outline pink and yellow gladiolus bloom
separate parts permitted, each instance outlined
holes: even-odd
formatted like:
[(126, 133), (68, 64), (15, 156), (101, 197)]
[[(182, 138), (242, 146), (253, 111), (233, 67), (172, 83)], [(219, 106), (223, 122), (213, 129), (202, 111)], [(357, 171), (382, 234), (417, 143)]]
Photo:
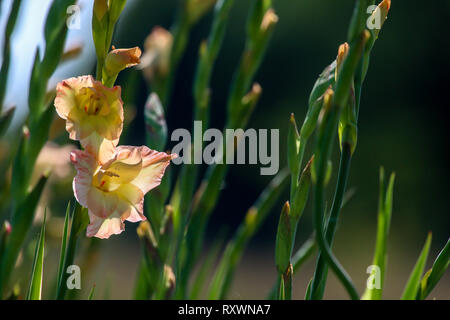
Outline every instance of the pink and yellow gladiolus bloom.
[(108, 161), (119, 141), (123, 128), (123, 103), (121, 97), (121, 88), (118, 86), (111, 88), (104, 86), (101, 82), (94, 80), (92, 76), (82, 76), (82, 77), (67, 79), (58, 84), (57, 89), (57, 96), (55, 100), (56, 111), (60, 117), (66, 120), (66, 128), (72, 140), (78, 140), (85, 149), (96, 157), (101, 164)]
[(117, 148), (111, 158), (105, 164), (99, 164), (93, 156), (87, 152), (78, 150), (71, 152), (71, 160), (77, 171), (73, 184), (74, 193), (76, 198), (81, 205), (89, 209), (90, 224), (87, 230), (87, 236), (106, 239), (115, 234), (119, 234), (125, 230), (124, 221), (137, 222), (146, 220), (144, 213), (144, 197), (146, 193), (159, 185), (166, 169), (172, 159), (176, 158), (176, 155), (170, 155), (163, 152), (158, 152), (145, 147), (136, 147), (122, 146)]

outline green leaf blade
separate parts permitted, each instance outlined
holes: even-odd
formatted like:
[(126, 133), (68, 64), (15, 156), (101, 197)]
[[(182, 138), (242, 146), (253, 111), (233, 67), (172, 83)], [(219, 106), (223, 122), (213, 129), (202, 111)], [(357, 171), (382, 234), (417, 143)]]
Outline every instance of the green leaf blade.
[(45, 242), (45, 234), (46, 214), (44, 214), (44, 219), (40, 234), (39, 240), (36, 246), (34, 259), (31, 278), (29, 290), (27, 296), (27, 300), (42, 300), (42, 294), (43, 272), (44, 264)]
[(90, 301), (92, 301), (94, 298), (95, 291), (96, 287), (95, 284), (94, 284), (89, 294), (88, 299)]
[(422, 275), (424, 271), (425, 266), (428, 256), (431, 243), (432, 237), (431, 233), (429, 233), (423, 249), (410, 276), (401, 299), (404, 300), (415, 300), (420, 287), (420, 283)]
[(66, 271), (68, 266), (72, 265), (74, 260), (76, 251), (77, 243), (81, 233), (84, 231), (89, 223), (89, 219), (87, 209), (76, 203), (73, 213), (72, 218), (69, 238), (68, 239), (67, 248), (65, 254), (63, 268), (61, 273), (61, 277), (58, 281), (59, 285), (57, 289), (56, 300), (62, 300), (65, 298), (67, 289), (66, 283), (67, 279), (67, 275)]
[(66, 254), (67, 245), (68, 237), (68, 230), (70, 218), (70, 203), (69, 201), (66, 211), (63, 230), (62, 240), (58, 270), (57, 279), (57, 288), (59, 288), (62, 275), (64, 267), (64, 261)]
[(12, 229), (5, 251), (0, 260), (0, 296), (4, 290), (17, 259), (20, 250), (31, 227), (34, 216), (34, 213), (42, 193), (47, 181), (48, 177), (44, 176), (39, 181), (31, 193), (27, 195), (20, 207), (14, 211), (13, 218), (11, 223)]
[(440, 253), (433, 264), (432, 268), (426, 274), (422, 280), (420, 294), (418, 298), (422, 299), (426, 299), (431, 292), (440, 280), (448, 268), (450, 261), (449, 262), (450, 254), (450, 238)]
[(391, 221), (393, 202), (393, 193), (395, 180), (395, 176), (393, 173), (390, 178), (389, 183), (386, 188), (384, 170), (382, 167), (380, 170), (380, 187), (378, 219), (378, 223), (376, 243), (373, 265), (379, 267), (380, 277), (380, 288), (367, 288), (362, 297), (363, 300), (382, 300), (383, 285), (385, 277), (387, 260), (387, 240)]

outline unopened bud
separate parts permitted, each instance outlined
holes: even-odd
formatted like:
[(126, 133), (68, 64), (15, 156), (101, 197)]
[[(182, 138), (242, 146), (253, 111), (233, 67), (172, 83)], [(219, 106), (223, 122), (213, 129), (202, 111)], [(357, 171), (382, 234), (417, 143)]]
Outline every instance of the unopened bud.
[(278, 22), (279, 20), (278, 16), (276, 15), (274, 10), (273, 9), (269, 9), (265, 14), (262, 21), (261, 26), (261, 30), (265, 31), (264, 32), (268, 30)]
[(165, 265), (164, 268), (164, 277), (165, 281), (166, 289), (172, 289), (175, 287), (176, 279), (175, 275), (172, 268), (169, 265)]
[(10, 221), (5, 221), (3, 225), (3, 230), (1, 231), (4, 231), (6, 235), (9, 235), (11, 233), (12, 229), (12, 227), (10, 223), (8, 222)]
[(161, 224), (160, 233), (162, 235), (168, 235), (172, 233), (173, 231), (173, 219), (174, 209), (172, 205), (167, 205), (165, 208), (165, 214), (163, 218), (163, 220)]
[(245, 127), (245, 126), (248, 121), (260, 98), (262, 93), (262, 88), (258, 83), (254, 83), (251, 89), (242, 99), (240, 104), (235, 104), (233, 109), (230, 109), (230, 118), (231, 126), (241, 127)]
[(243, 97), (242, 102), (245, 105), (252, 104), (256, 101), (258, 100), (262, 93), (262, 88), (258, 83), (254, 83), (251, 90), (247, 95)]
[(288, 267), (289, 267), (292, 248), (292, 232), (291, 219), (290, 212), (291, 210), (289, 202), (286, 202), (282, 210), (279, 221), (277, 234), (276, 239), (276, 248), (275, 257), (277, 269), (281, 273), (285, 272)]
[(388, 14), (390, 9), (391, 4), (391, 0), (383, 0), (378, 6), (375, 10), (372, 15), (375, 16), (379, 14), (380, 20), (380, 24), (381, 22), (380, 28), (376, 29), (375, 31), (375, 35), (378, 36), (380, 30), (384, 23), (387, 19)]
[(293, 220), (298, 221), (303, 213), (308, 199), (310, 185), (311, 183), (311, 169), (314, 158), (314, 155), (307, 164), (301, 175), (293, 200), (291, 214)]
[(340, 46), (338, 50), (338, 54), (336, 60), (336, 66), (335, 75), (335, 79), (337, 79), (338, 74), (341, 69), (342, 65), (344, 61), (348, 55), (349, 49), (349, 44), (346, 42)]
[(298, 176), (300, 168), (299, 169), (300, 163), (299, 155), (300, 149), (300, 136), (298, 132), (297, 126), (294, 114), (291, 114), (290, 121), (288, 136), (288, 165), (292, 175)]
[(255, 207), (251, 207), (248, 211), (245, 218), (245, 223), (247, 227), (253, 230), (254, 230), (254, 228), (256, 220), (258, 213), (258, 209)]
[(12, 231), (12, 228), (9, 222), (7, 221), (5, 221), (3, 225), (0, 229), (0, 253), (4, 252), (6, 245), (7, 240)]
[(142, 221), (137, 229), (137, 233), (140, 239), (147, 243), (149, 245), (153, 248), (156, 248), (157, 246), (156, 238), (155, 237), (151, 226), (149, 222), (147, 221)]
[(153, 80), (156, 74), (163, 77), (168, 74), (170, 67), (170, 59), (173, 43), (173, 37), (171, 33), (162, 27), (155, 27), (151, 33), (147, 38), (145, 42), (145, 50), (140, 67), (143, 70), (146, 77), (149, 81)]
[(323, 99), (323, 106), (320, 113), (318, 120), (318, 123), (322, 125), (325, 119), (331, 109), (332, 105), (332, 101), (334, 94), (333, 88), (329, 87), (324, 94)]
[(24, 138), (27, 139), (30, 137), (30, 131), (28, 127), (29, 126), (24, 125), (26, 126), (23, 126), (22, 131)]
[(135, 47), (128, 49), (113, 49), (107, 56), (105, 60), (104, 73), (109, 77), (116, 77), (124, 69), (138, 65), (140, 63), (140, 59), (142, 52), (139, 47)]
[(93, 10), (94, 14), (98, 21), (101, 21), (108, 12), (108, 0), (95, 0)]

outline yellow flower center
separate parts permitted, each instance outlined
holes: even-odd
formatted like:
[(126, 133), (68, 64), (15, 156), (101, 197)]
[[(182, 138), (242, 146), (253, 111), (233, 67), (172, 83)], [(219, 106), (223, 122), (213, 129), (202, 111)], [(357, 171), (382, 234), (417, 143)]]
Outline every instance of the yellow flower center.
[(117, 190), (123, 185), (127, 184), (134, 180), (139, 174), (142, 168), (142, 159), (137, 163), (133, 164), (129, 164), (119, 161), (114, 162), (106, 167), (99, 168), (94, 176), (92, 183), (94, 187), (104, 192), (112, 192)]
[(118, 188), (119, 186), (118, 184), (114, 182), (114, 178), (120, 178), (120, 176), (112, 172), (106, 170), (100, 169), (96, 175), (94, 177), (93, 182), (93, 186), (100, 190), (104, 192), (111, 192)]
[(78, 98), (78, 107), (84, 111), (88, 116), (105, 115), (109, 113), (109, 109), (106, 96), (100, 91), (93, 87), (86, 87), (81, 89)]

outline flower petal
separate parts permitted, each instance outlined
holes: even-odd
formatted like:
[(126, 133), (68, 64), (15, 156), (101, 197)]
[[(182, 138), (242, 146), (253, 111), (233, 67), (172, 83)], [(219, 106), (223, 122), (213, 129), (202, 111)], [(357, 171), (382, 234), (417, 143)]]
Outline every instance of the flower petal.
[[(112, 88), (105, 87), (101, 82), (95, 81), (94, 86), (97, 91), (102, 93), (104, 106), (100, 108), (100, 112), (98, 115), (89, 117), (89, 121), (91, 121), (91, 125), (94, 127), (98, 134), (109, 140), (115, 140), (119, 138), (123, 130), (124, 113), (123, 108), (123, 102), (121, 98), (121, 88), (119, 85)], [(108, 112), (102, 112), (106, 110)]]
[(75, 177), (73, 181), (73, 186), (74, 194), (78, 202), (84, 207), (88, 207), (88, 203), (87, 196), (89, 191), (92, 187), (92, 177), (98, 166), (96, 161), (94, 157), (90, 154), (86, 152), (79, 150), (73, 150), (70, 155), (70, 159), (74, 165), (77, 171), (77, 175)]
[(87, 208), (96, 216), (102, 218), (106, 218), (114, 214), (114, 213), (118, 208), (119, 204), (119, 200), (116, 194), (112, 192), (105, 192), (98, 189), (92, 186), (89, 190), (87, 194)]
[[(66, 121), (66, 129), (70, 135), (70, 139), (80, 141), (85, 149), (89, 144), (93, 144), (91, 149), (97, 152), (101, 151), (100, 147), (104, 140), (114, 141), (113, 146), (117, 146), (118, 141), (123, 130), (124, 113), (123, 110), (123, 102), (121, 98), (121, 88), (117, 86), (113, 88), (109, 88), (105, 86), (99, 81), (94, 80), (91, 76), (84, 76), (76, 78), (72, 78), (65, 80), (58, 84), (57, 89), (57, 96), (55, 99), (55, 107), (59, 116)], [(102, 138), (91, 137), (95, 133)]]
[(115, 192), (119, 197), (127, 202), (131, 206), (132, 210), (121, 215), (123, 219), (132, 222), (146, 221), (146, 218), (144, 215), (144, 195), (141, 190), (137, 187), (131, 184), (124, 184), (119, 187)]
[(83, 76), (81, 77), (68, 79), (61, 82), (57, 85), (57, 95), (55, 99), (55, 107), (58, 115), (62, 118), (66, 120), (72, 108), (77, 107), (76, 96), (81, 88), (86, 87), (90, 87), (94, 84), (94, 80), (92, 76)]
[(115, 152), (116, 147), (120, 139), (114, 140), (108, 140), (94, 132), (89, 136), (85, 139), (81, 140), (81, 144), (86, 150), (88, 152), (98, 159), (99, 164), (105, 164), (113, 159)]
[(115, 214), (105, 219), (100, 218), (90, 212), (89, 211), (90, 222), (91, 222), (87, 229), (87, 234), (86, 232), (87, 237), (96, 237), (102, 239), (108, 239), (112, 235), (117, 235), (123, 232), (125, 228), (124, 224), (119, 214)]
[[(144, 215), (139, 213), (135, 208), (133, 208), (130, 213), (130, 214), (126, 220), (127, 221), (134, 223), (141, 222), (141, 221), (145, 221), (147, 220), (145, 216)], [(143, 204), (143, 201), (142, 202)]]
[(159, 185), (160, 185), (161, 181), (166, 169), (170, 163), (171, 160), (175, 159), (178, 156), (174, 154), (170, 155), (163, 152), (159, 152), (152, 150), (144, 146), (139, 148), (140, 153), (142, 158), (142, 169), (140, 173), (131, 183), (138, 187), (145, 194)]

